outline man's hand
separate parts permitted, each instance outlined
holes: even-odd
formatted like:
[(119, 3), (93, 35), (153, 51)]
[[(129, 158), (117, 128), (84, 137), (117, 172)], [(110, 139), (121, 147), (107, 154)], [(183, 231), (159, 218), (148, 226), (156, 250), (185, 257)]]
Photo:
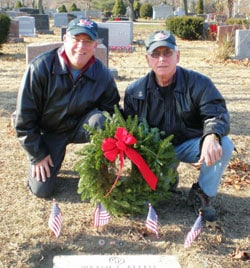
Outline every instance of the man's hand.
[(198, 163), (202, 164), (204, 161), (208, 167), (209, 166), (213, 165), (216, 161), (220, 159), (222, 155), (222, 148), (219, 142), (219, 139), (213, 134), (209, 135), (207, 135), (204, 139), (202, 146), (200, 159), (199, 159)]
[(50, 155), (49, 155), (44, 158), (44, 159), (37, 163), (33, 165), (32, 166), (32, 177), (37, 179), (37, 181), (40, 181), (45, 182), (47, 178), (51, 177), (50, 176), (50, 167), (53, 167), (53, 163)]

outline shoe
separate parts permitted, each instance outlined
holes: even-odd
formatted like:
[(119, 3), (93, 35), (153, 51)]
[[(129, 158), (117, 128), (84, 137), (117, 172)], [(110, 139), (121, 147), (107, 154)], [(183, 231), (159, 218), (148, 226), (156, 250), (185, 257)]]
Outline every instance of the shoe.
[(203, 220), (205, 221), (209, 221), (211, 222), (216, 221), (217, 217), (216, 215), (216, 211), (212, 205), (211, 206), (211, 201), (209, 197), (203, 192), (198, 183), (195, 183), (193, 184), (188, 196), (188, 204), (192, 206), (193, 206), (194, 210), (197, 215), (201, 212)]

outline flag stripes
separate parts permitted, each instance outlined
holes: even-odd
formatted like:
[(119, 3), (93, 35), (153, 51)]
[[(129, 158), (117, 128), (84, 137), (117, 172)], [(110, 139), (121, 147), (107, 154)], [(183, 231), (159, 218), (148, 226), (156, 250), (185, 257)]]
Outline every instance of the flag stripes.
[(159, 237), (158, 234), (158, 216), (155, 211), (151, 204), (149, 202), (149, 209), (146, 221), (146, 227), (150, 230), (155, 233), (157, 238)]
[(187, 248), (188, 248), (200, 233), (202, 229), (202, 217), (203, 216), (199, 215), (191, 229), (187, 235), (184, 243), (184, 247)]
[(95, 211), (94, 212), (94, 226), (96, 227), (103, 226), (109, 223), (109, 222), (111, 218), (111, 216), (101, 203), (99, 202), (96, 207)]
[(59, 237), (61, 232), (62, 218), (62, 214), (60, 209), (57, 203), (55, 202), (53, 202), (53, 205), (51, 213), (49, 219), (48, 223), (49, 227), (53, 233), (54, 233), (56, 237)]

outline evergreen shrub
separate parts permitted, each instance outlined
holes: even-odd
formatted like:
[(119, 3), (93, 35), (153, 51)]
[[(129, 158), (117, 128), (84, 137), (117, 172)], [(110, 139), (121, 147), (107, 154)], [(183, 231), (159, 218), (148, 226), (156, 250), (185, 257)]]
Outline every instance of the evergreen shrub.
[(166, 28), (172, 32), (177, 36), (180, 38), (190, 40), (196, 40), (200, 39), (203, 34), (203, 27), (204, 19), (200, 17), (180, 16), (177, 17), (171, 17), (167, 19), (166, 20)]
[(125, 14), (126, 12), (126, 7), (122, 0), (116, 0), (115, 4), (112, 10), (113, 15), (116, 16), (120, 16)]
[(152, 18), (153, 13), (153, 9), (151, 4), (147, 3), (145, 3), (141, 5), (139, 13), (140, 13), (140, 17), (143, 18)]
[(228, 25), (240, 25), (249, 26), (250, 24), (250, 23), (247, 19), (237, 18), (228, 18), (225, 23)]
[(69, 11), (80, 11), (80, 10), (75, 3), (72, 3), (72, 4), (69, 9)]
[(58, 12), (61, 13), (67, 12), (66, 6), (63, 4), (62, 6), (58, 7)]
[(9, 32), (11, 21), (11, 20), (7, 14), (0, 14), (0, 49), (2, 48), (2, 44), (6, 42), (7, 42), (8, 38)]

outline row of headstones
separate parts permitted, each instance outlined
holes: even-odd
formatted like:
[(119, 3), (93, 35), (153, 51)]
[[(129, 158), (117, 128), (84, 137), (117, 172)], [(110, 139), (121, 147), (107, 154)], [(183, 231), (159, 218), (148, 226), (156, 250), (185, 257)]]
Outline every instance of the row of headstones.
[[(10, 37), (34, 36), (38, 35), (37, 34), (36, 29), (39, 32), (48, 33), (52, 33), (49, 30), (49, 22), (48, 15), (35, 14), (31, 16), (18, 16), (13, 19), (12, 20), (10, 32)], [(133, 21), (125, 21), (117, 22), (113, 22), (98, 23), (99, 28), (108, 28), (109, 42), (107, 46), (125, 46), (132, 45), (133, 39)], [(68, 16), (67, 22), (63, 23), (65, 25), (61, 25), (61, 29), (65, 28), (68, 23), (73, 17)]]
[(22, 36), (36, 36), (37, 33), (53, 34), (53, 31), (50, 31), (49, 20), (49, 16), (45, 14), (28, 13), (17, 11), (7, 11), (7, 13), (12, 20), (16, 20), (19, 21), (19, 26), (20, 24), (19, 31), (19, 35)]
[[(163, 4), (162, 2), (162, 4), (155, 6), (153, 6), (153, 19), (165, 19), (173, 15), (178, 16), (184, 15), (184, 11), (182, 8), (178, 8), (174, 13), (173, 8), (171, 5)], [(86, 9), (88, 10), (78, 11), (72, 11), (69, 13), (75, 16), (82, 16), (96, 18), (102, 18), (102, 12), (99, 10)], [(20, 7), (19, 12), (24, 12), (30, 14), (39, 14), (39, 9), (31, 8), (21, 8)], [(45, 14), (50, 14), (50, 16), (54, 16), (58, 14), (61, 14), (57, 17), (61, 16), (63, 17), (62, 13), (57, 13), (56, 10), (46, 10)], [(16, 11), (10, 11), (13, 15)], [(58, 18), (59, 21), (62, 18)], [(66, 14), (68, 13), (63, 13)]]
[[(46, 9), (45, 12), (45, 14), (49, 15), (50, 17), (54, 17), (56, 13), (57, 14), (70, 14), (76, 16), (74, 17), (82, 16), (96, 18), (100, 19), (102, 17), (102, 13), (100, 10), (86, 9), (88, 10), (78, 11), (72, 11), (69, 13), (58, 13), (57, 10), (50, 9)], [(37, 14), (41, 14), (39, 10), (40, 9), (32, 8), (23, 8), (25, 7), (17, 9), (16, 9), (8, 11), (6, 12), (8, 13), (10, 17), (16, 16), (20, 16), (15, 14), (19, 13), (23, 13), (33, 15)]]
[[(121, 51), (130, 52), (134, 51), (133, 42), (133, 22), (129, 21), (124, 21), (116, 22), (112, 22), (98, 23), (99, 29), (98, 36), (99, 34), (99, 43), (103, 43), (109, 50), (114, 51)], [(250, 29), (241, 29), (240, 26), (234, 25), (227, 25), (225, 26), (219, 26), (217, 30), (217, 41), (219, 44), (225, 41), (235, 41), (235, 54), (237, 58), (250, 58)], [(9, 37), (13, 38), (17, 38), (21, 36), (36, 36), (36, 30), (37, 25), (42, 25), (43, 29), (49, 28), (49, 21), (47, 15), (43, 15), (35, 14), (35, 17), (27, 16), (19, 16), (12, 20)], [(66, 30), (66, 26), (61, 26), (61, 39)], [(73, 18), (68, 17), (68, 21)]]

